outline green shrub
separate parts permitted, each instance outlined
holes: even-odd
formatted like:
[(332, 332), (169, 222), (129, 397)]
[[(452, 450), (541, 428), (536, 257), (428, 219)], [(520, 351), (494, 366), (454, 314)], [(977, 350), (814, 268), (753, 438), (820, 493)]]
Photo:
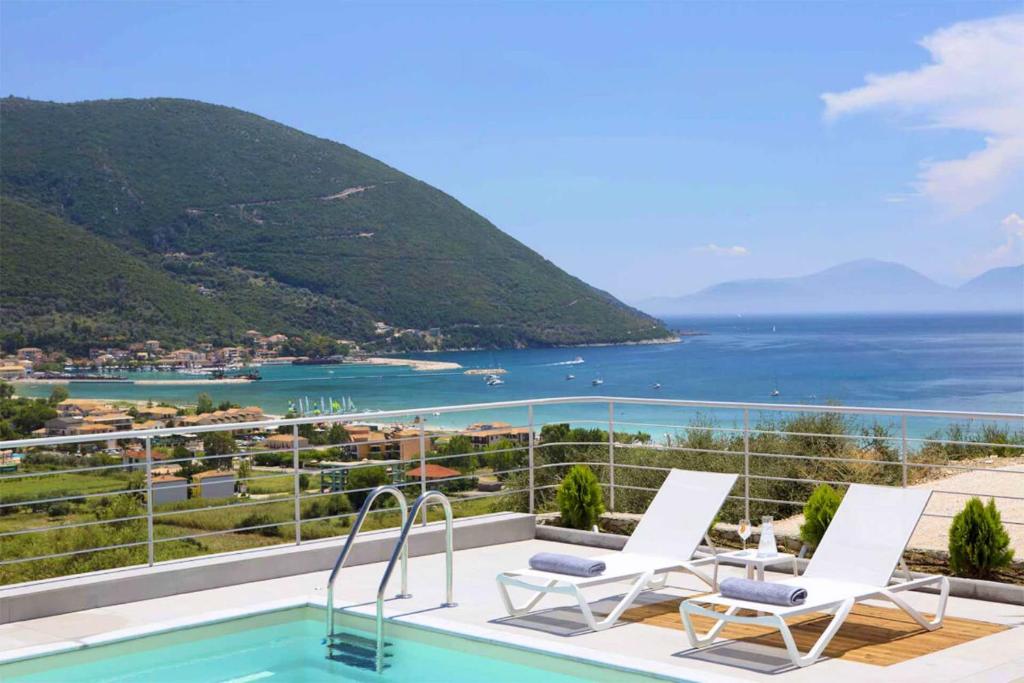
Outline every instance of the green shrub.
[(801, 540), (806, 544), (812, 547), (817, 547), (831, 522), (841, 502), (841, 497), (836, 490), (827, 484), (820, 484), (815, 488), (804, 507), (803, 511), (805, 519), (799, 530)]
[[(282, 535), (281, 530), (281, 526), (264, 526), (275, 524), (276, 520), (272, 518), (269, 514), (262, 512), (256, 512), (247, 516), (239, 522), (238, 528), (242, 529), (237, 533), (256, 534), (268, 537), (277, 537)], [(262, 527), (251, 529), (246, 527)]]
[(976, 578), (987, 578), (995, 570), (1006, 566), (1011, 562), (1014, 552), (1009, 546), (1009, 537), (992, 498), (985, 506), (978, 497), (973, 497), (968, 501), (963, 510), (954, 517), (949, 534), (949, 543), (950, 567), (955, 575)]
[[(370, 467), (355, 467), (349, 470), (346, 481), (346, 487), (351, 504), (356, 507), (361, 507), (369, 494), (369, 490), (391, 482), (385, 467), (379, 466)], [(391, 502), (389, 497), (388, 502)]]
[(559, 507), (563, 524), (569, 527), (579, 529), (591, 529), (597, 522), (604, 509), (602, 490), (597, 478), (590, 468), (584, 465), (576, 465), (567, 473), (558, 490), (556, 499)]

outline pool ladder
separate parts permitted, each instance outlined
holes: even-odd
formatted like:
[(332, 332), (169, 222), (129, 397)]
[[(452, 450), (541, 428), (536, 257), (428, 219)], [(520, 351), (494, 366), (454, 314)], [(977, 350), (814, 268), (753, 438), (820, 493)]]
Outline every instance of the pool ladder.
[[(446, 601), (440, 607), (456, 607), (453, 597), (453, 517), (450, 502), (444, 494), (437, 490), (426, 491), (417, 498), (410, 509), (400, 489), (392, 485), (376, 487), (366, 498), (328, 580), (327, 597), (326, 637), (323, 641), (327, 648), (327, 658), (364, 669), (372, 669), (379, 673), (386, 669), (387, 648), (391, 645), (384, 640), (384, 622), (383, 613), (384, 593), (397, 563), (401, 561), (401, 592), (394, 597), (401, 599), (412, 597), (408, 590), (408, 537), (419, 511), (434, 499), (443, 506), (445, 517), (446, 565)], [(402, 518), (402, 528), (378, 588), (376, 599), (376, 636), (375, 640), (345, 632), (335, 630), (334, 583), (352, 548), (356, 537), (375, 500), (383, 494), (391, 494), (398, 500)]]

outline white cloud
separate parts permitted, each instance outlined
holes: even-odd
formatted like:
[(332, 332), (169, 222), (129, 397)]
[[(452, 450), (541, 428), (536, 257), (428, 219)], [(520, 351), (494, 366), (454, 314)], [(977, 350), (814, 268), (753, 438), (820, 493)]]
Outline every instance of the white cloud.
[(1004, 234), (1003, 241), (992, 249), (969, 260), (964, 271), (970, 274), (978, 274), (992, 268), (1004, 266), (1017, 265), (1024, 261), (1024, 217), (1015, 212), (1006, 216), (1000, 223), (1001, 230)]
[(877, 109), (891, 109), (935, 128), (972, 131), (984, 135), (984, 147), (960, 159), (923, 162), (916, 185), (919, 193), (962, 212), (980, 205), (997, 195), (1024, 167), (1024, 14), (1013, 14), (982, 20), (961, 22), (939, 30), (919, 42), (931, 54), (932, 62), (914, 70), (881, 75), (867, 75), (863, 86), (843, 92), (822, 94), (826, 119), (834, 120), (842, 116)]
[(737, 245), (735, 246), (720, 246), (710, 242), (709, 244), (692, 248), (691, 251), (702, 253), (707, 253), (719, 256), (736, 257), (748, 256), (750, 252), (746, 247)]

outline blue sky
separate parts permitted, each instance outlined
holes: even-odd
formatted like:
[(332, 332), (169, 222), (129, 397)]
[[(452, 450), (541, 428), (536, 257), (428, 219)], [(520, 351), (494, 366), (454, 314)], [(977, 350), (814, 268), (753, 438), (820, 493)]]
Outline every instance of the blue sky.
[(178, 96), (235, 106), (358, 148), (450, 193), (573, 274), (628, 300), (687, 292), (725, 279), (802, 274), (854, 258), (875, 257), (900, 261), (953, 285), (985, 269), (1024, 261), (1024, 40), (1021, 2), (540, 4), (138, 3), (49, 3), (4, 1), (0, 6), (0, 93), (59, 101), (122, 97)]

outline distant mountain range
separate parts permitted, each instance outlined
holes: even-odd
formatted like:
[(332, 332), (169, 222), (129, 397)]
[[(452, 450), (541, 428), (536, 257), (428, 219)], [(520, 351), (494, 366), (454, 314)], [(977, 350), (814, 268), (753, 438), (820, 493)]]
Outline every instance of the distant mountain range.
[(686, 296), (651, 298), (637, 303), (639, 308), (654, 315), (785, 313), (869, 312), (960, 311), (1024, 311), (1024, 265), (991, 269), (957, 288), (945, 286), (904, 265), (873, 259), (864, 259), (845, 263), (806, 276), (782, 278), (738, 280), (721, 283)]
[(447, 194), (351, 148), (236, 109), (183, 99), (108, 100), (62, 104), (9, 97), (0, 100), (3, 275), (0, 279), (0, 343), (6, 349), (29, 345), (73, 351), (156, 338), (168, 344), (238, 343), (250, 327), (263, 332), (351, 339), (377, 350), (414, 350), (419, 348), (508, 347), (633, 342), (670, 336), (659, 322), (565, 272)]

